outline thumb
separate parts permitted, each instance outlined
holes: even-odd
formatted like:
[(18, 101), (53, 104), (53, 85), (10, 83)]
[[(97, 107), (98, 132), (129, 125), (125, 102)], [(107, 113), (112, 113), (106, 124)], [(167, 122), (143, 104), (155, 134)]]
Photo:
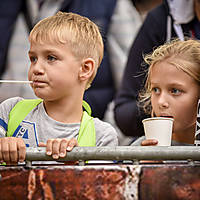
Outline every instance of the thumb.
[(46, 147), (46, 144), (42, 142), (41, 141), (38, 145), (38, 147)]

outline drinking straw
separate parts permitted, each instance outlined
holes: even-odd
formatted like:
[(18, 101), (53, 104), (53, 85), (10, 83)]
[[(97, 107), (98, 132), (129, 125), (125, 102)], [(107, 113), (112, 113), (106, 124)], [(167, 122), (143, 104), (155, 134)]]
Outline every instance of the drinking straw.
[(33, 81), (19, 80), (0, 80), (0, 83), (17, 83), (28, 84), (33, 83)]

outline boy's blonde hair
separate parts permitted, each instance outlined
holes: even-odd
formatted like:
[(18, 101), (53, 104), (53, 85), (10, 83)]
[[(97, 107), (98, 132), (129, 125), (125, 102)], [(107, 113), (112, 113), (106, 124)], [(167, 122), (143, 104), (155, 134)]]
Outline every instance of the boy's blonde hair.
[(152, 52), (154, 53), (149, 54), (144, 57), (145, 62), (149, 65), (149, 67), (145, 84), (145, 88), (139, 93), (140, 106), (142, 105), (144, 109), (144, 111), (148, 114), (152, 114), (151, 101), (151, 81), (150, 83), (152, 69), (156, 63), (163, 62), (163, 61), (175, 66), (178, 69), (183, 71), (193, 78), (197, 83), (200, 87), (200, 41), (186, 38), (186, 40), (181, 42), (178, 38), (157, 48)]
[(32, 30), (29, 36), (29, 40), (31, 43), (37, 42), (41, 43), (50, 42), (54, 42), (68, 45), (72, 53), (76, 58), (81, 60), (86, 58), (90, 58), (94, 59), (95, 63), (95, 69), (93, 74), (87, 84), (86, 89), (90, 87), (90, 85), (94, 78), (97, 72), (97, 70), (102, 60), (103, 56), (103, 51), (104, 47), (102, 37), (98, 28), (97, 25), (87, 18), (73, 13), (65, 13), (59, 11), (56, 15), (46, 18), (37, 23)]

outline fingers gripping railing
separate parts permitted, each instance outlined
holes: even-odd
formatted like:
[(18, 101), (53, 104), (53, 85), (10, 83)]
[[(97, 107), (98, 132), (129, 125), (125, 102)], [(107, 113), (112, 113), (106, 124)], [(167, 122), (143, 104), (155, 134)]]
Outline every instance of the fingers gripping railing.
[[(126, 160), (200, 160), (200, 147), (196, 146), (172, 146), (168, 147), (154, 146), (119, 146), (115, 147), (75, 147), (71, 152), (67, 152), (66, 157), (58, 159), (59, 161), (63, 161), (90, 160), (113, 160), (117, 161)], [(50, 156), (46, 156), (46, 150), (43, 146), (39, 148), (27, 148), (26, 153), (26, 161), (46, 161), (55, 160)]]

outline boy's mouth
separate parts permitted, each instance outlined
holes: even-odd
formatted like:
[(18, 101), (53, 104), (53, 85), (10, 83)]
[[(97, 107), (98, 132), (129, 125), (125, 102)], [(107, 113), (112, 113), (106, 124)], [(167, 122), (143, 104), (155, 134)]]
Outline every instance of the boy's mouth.
[(44, 80), (40, 79), (33, 79), (33, 81), (31, 82), (36, 83), (48, 83)]
[(42, 87), (47, 84), (47, 82), (39, 80), (34, 80), (32, 84), (33, 84), (33, 87)]

